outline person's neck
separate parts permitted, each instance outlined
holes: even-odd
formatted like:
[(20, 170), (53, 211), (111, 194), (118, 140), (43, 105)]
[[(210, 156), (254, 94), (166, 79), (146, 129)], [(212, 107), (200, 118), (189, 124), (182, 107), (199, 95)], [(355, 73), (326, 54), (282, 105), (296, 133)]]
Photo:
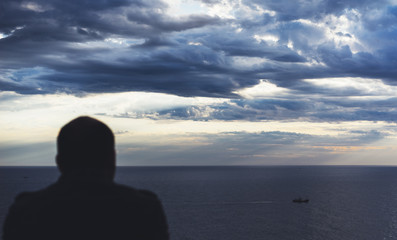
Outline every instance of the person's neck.
[(112, 183), (113, 181), (113, 176), (105, 170), (103, 169), (76, 169), (70, 171), (66, 173), (61, 174), (60, 179), (60, 181), (75, 182), (99, 183)]

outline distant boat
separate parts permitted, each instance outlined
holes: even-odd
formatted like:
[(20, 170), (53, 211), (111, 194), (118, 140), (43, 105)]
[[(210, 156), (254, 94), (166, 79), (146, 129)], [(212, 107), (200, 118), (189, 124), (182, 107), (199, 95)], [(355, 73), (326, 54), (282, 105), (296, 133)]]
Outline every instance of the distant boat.
[(293, 199), (292, 202), (297, 203), (308, 203), (309, 201), (309, 199), (295, 198), (297, 199)]

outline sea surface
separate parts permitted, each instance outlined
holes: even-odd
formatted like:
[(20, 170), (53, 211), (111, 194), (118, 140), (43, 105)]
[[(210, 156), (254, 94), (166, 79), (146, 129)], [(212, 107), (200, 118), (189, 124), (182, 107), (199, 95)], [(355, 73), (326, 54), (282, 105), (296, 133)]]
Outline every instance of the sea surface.
[[(302, 167), (292, 166), (290, 167), (118, 167), (115, 181), (122, 184), (155, 191), (162, 201), (168, 220), (171, 238), (175, 240), (261, 240), (265, 239), (284, 240), (314, 239), (359, 240), (397, 239), (397, 167), (370, 167), (308, 166)], [(9, 206), (18, 192), (40, 189), (56, 181), (59, 176), (57, 169), (52, 167), (0, 167), (0, 225), (2, 225)], [(293, 203), (292, 200), (298, 197), (310, 199), (309, 203)]]

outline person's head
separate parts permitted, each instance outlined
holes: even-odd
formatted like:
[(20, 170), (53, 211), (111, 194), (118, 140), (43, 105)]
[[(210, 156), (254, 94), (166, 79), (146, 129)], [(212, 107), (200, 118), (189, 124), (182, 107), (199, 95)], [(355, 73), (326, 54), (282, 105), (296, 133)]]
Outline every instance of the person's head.
[(115, 170), (115, 145), (114, 136), (110, 128), (103, 123), (93, 118), (85, 116), (81, 116), (71, 121), (61, 128), (57, 140), (57, 151), (56, 162), (60, 171), (64, 175), (81, 170), (94, 170), (102, 173), (107, 177), (113, 179)]

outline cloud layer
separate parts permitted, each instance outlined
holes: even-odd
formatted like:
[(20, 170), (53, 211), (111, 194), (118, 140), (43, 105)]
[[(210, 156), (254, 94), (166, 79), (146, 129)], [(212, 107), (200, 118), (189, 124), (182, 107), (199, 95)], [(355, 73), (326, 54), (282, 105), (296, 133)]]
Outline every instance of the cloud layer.
[[(162, 165), (159, 159), (166, 161), (165, 165), (262, 164), (339, 164), (337, 156), (354, 154), (350, 163), (366, 163), (371, 155), (382, 155), (382, 164), (391, 164), (396, 133), (397, 111), (397, 1), (348, 0), (344, 1), (320, 0), (295, 1), (276, 0), (104, 0), (100, 1), (82, 0), (2, 0), (0, 7), (0, 117), (3, 146), (0, 150), (9, 160), (2, 159), (0, 165), (25, 164), (23, 154), (31, 152), (36, 159), (35, 164), (50, 164), (48, 156), (53, 155), (52, 136), (65, 121), (78, 115), (92, 115), (116, 125), (115, 133), (120, 137), (119, 158), (123, 165)], [(47, 150), (35, 153), (34, 146)], [(135, 143), (133, 134), (140, 135)], [(185, 162), (187, 155), (192, 161)]]
[[(284, 165), (314, 165), (323, 164), (327, 165), (338, 164), (394, 164), (394, 158), (395, 146), (385, 144), (377, 146), (376, 142), (385, 137), (385, 133), (373, 130), (371, 131), (352, 131), (347, 134), (335, 136), (320, 136), (290, 132), (281, 132), (277, 131), (252, 133), (244, 132), (223, 132), (216, 134), (206, 134), (160, 135), (148, 138), (142, 137), (126, 143), (119, 143), (117, 147), (118, 166), (161, 165)], [(54, 141), (30, 144), (15, 144), (11, 146), (4, 145), (0, 146), (0, 152), (4, 159), (0, 164), (5, 165), (55, 165), (54, 157), (56, 153)], [(129, 133), (116, 132), (116, 136)], [(377, 159), (380, 154), (383, 158)]]
[(0, 77), (0, 90), (13, 91), (25, 94), (34, 94), (63, 92), (75, 94), (87, 92), (111, 92), (140, 91), (169, 93), (184, 96), (237, 97), (235, 91), (258, 84), (263, 78), (279, 86), (307, 94), (317, 90), (315, 85), (307, 83), (302, 88), (302, 80), (307, 79), (358, 77), (380, 79), (391, 86), (396, 84), (396, 34), (397, 6), (393, 6), (387, 1), (309, 1), (305, 3), (285, 1), (202, 1), (203, 12), (175, 16), (169, 11), (173, 6), (172, 0), (168, 3), (159, 0), (143, 1), (118, 0), (114, 1), (40, 1), (4, 0), (0, 17), (0, 66), (2, 73)]

